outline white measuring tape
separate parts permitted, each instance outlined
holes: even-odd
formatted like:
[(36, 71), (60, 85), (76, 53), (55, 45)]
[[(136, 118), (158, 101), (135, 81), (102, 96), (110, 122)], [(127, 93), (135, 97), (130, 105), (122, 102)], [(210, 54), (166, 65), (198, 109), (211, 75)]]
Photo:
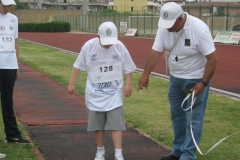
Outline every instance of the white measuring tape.
[[(192, 116), (192, 108), (194, 103), (196, 99), (196, 97), (194, 97), (195, 91), (195, 90), (190, 94), (188, 94), (186, 98), (183, 101), (181, 105), (181, 108), (185, 111), (189, 110), (190, 108), (191, 110), (190, 119), (190, 123), (191, 135), (194, 143), (198, 151), (201, 155), (207, 155), (209, 153), (222, 142), (229, 137), (235, 134), (239, 134), (240, 132), (240, 131), (234, 133), (234, 134), (227, 136), (226, 137), (222, 139), (211, 147), (207, 152), (203, 154), (197, 144), (193, 134), (192, 127), (192, 120), (191, 122)], [(183, 108), (182, 107), (185, 102), (191, 95), (191, 103), (190, 107), (185, 109)]]

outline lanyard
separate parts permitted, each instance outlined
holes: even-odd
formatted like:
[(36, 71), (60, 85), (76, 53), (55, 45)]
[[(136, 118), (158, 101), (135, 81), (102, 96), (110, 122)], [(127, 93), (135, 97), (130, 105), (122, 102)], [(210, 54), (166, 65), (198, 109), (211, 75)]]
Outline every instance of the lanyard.
[[(229, 137), (235, 134), (239, 134), (240, 132), (240, 131), (234, 133), (234, 134), (227, 136), (226, 137), (222, 139), (211, 147), (207, 152), (203, 154), (197, 144), (193, 134), (192, 127), (192, 108), (194, 103), (196, 99), (196, 97), (194, 97), (195, 93), (195, 89), (192, 93), (188, 94), (186, 98), (183, 101), (181, 105), (181, 108), (185, 111), (189, 110), (190, 109), (191, 109), (190, 120), (190, 127), (192, 139), (198, 151), (201, 155), (207, 155), (209, 153), (222, 142)], [(189, 107), (185, 109), (183, 109), (183, 105), (185, 102), (190, 96), (191, 98), (191, 103), (190, 107)]]

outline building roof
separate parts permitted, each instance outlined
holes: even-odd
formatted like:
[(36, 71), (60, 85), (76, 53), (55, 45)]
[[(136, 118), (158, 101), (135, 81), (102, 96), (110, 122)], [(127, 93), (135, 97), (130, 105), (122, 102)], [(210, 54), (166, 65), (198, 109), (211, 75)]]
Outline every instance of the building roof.
[(165, 3), (170, 2), (183, 2), (183, 0), (157, 0), (157, 2), (161, 2)]
[(216, 6), (223, 7), (227, 7), (227, 5), (230, 7), (240, 7), (240, 4), (232, 2), (197, 2), (195, 3), (186, 3), (185, 6), (194, 7), (199, 7), (201, 4), (201, 7), (207, 7), (212, 6), (212, 5), (216, 7)]

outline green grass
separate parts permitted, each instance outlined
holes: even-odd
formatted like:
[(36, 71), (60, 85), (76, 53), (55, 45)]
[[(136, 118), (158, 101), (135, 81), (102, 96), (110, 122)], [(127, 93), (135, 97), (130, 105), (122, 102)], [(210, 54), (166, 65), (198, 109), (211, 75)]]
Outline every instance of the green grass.
[[(125, 120), (133, 127), (147, 134), (155, 141), (164, 145), (169, 148), (171, 148), (171, 142), (173, 138), (173, 134), (169, 110), (169, 103), (167, 98), (168, 86), (168, 81), (163, 80), (155, 77), (150, 77), (149, 88), (146, 90), (136, 91), (138, 83), (138, 78), (140, 77), (140, 73), (133, 73), (133, 92), (132, 96), (128, 98), (124, 98), (124, 104)], [(206, 113), (203, 136), (202, 140), (199, 146), (203, 153), (204, 153), (213, 145), (221, 139), (240, 130), (240, 102), (226, 97), (214, 94), (210, 94), (209, 97), (208, 107)], [(33, 68), (38, 70), (66, 86), (68, 85), (70, 75), (73, 63), (76, 59), (76, 55), (70, 55), (56, 50), (33, 44), (19, 40), (20, 52), (20, 60)], [(236, 160), (240, 159), (240, 134), (235, 134), (220, 144), (219, 146), (206, 156), (202, 156), (197, 152), (198, 160)], [(84, 95), (85, 90), (86, 72), (80, 72), (76, 86), (78, 94)]]
[[(4, 131), (4, 127), (2, 118), (2, 114), (0, 114), (0, 149), (0, 153), (3, 153), (7, 155), (5, 159), (3, 160), (39, 160), (33, 151), (34, 148), (36, 148), (36, 146), (26, 145), (21, 144), (5, 143), (5, 139), (6, 137)], [(22, 136), (25, 137), (26, 137), (26, 127), (23, 125), (19, 123), (18, 124), (19, 129), (22, 133)]]

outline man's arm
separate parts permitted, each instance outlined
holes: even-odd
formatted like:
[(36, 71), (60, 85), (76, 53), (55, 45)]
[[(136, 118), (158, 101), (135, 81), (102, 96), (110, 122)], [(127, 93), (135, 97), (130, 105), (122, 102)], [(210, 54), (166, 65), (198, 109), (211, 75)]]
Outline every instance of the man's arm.
[(206, 56), (207, 62), (205, 67), (204, 74), (202, 80), (207, 83), (209, 82), (213, 75), (215, 71), (217, 62), (217, 56), (215, 52), (211, 53), (211, 54)]
[(148, 86), (149, 76), (154, 67), (155, 67), (162, 52), (159, 52), (152, 49), (150, 54), (149, 55), (145, 65), (144, 71), (142, 75), (139, 79), (138, 89), (136, 90), (143, 89), (143, 85), (146, 89)]
[(73, 67), (72, 70), (69, 83), (68, 87), (68, 91), (72, 96), (73, 94), (74, 93), (76, 89), (75, 88), (75, 84), (77, 79), (78, 73), (79, 75), (79, 70), (77, 68)]
[(209, 83), (209, 82), (213, 75), (215, 71), (217, 63), (217, 57), (216, 52), (214, 52), (210, 54), (206, 56), (205, 56), (207, 60), (207, 61), (204, 72), (202, 80), (204, 82), (200, 82), (191, 89), (194, 90), (195, 90), (195, 96), (199, 95), (200, 94), (204, 91), (205, 86), (204, 83)]

